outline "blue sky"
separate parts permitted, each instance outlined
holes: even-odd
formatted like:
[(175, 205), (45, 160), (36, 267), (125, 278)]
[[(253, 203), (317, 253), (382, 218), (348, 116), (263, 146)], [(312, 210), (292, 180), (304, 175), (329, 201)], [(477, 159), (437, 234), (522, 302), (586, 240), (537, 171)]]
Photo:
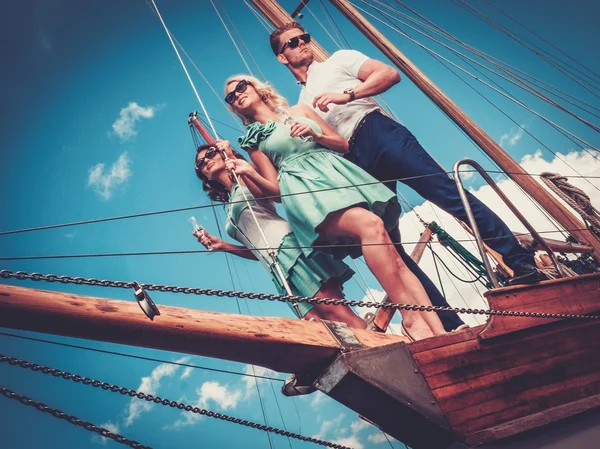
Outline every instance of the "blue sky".
[[(0, 231), (205, 204), (209, 204), (193, 171), (194, 150), (187, 126), (187, 114), (199, 106), (159, 22), (143, 1), (33, 1), (3, 3), (0, 32), (3, 67), (0, 76), (4, 114), (0, 127), (3, 143), (0, 170), (1, 208)], [(159, 449), (199, 442), (215, 447), (269, 447), (265, 433), (207, 419), (179, 426), (180, 413), (156, 405), (151, 411), (139, 410), (129, 399), (12, 367), (0, 366), (1, 384), (97, 424), (113, 423), (124, 436)], [(159, 395), (198, 404), (245, 419), (264, 422), (254, 384), (240, 377), (84, 351), (0, 336), (0, 352), (131, 388), (154, 388)], [(0, 236), (0, 257), (36, 255), (191, 250), (202, 249), (191, 236), (187, 220), (192, 213), (182, 212), (157, 216), (4, 236)], [(18, 261), (1, 261), (2, 268), (89, 277), (229, 289), (233, 287), (223, 255), (181, 255)], [(220, 95), (217, 99), (190, 66), (194, 80), (211, 116), (227, 125), (217, 124), (218, 132), (233, 141), (240, 133), (220, 101), (223, 80), (232, 73), (247, 72), (208, 1), (157, 2), (170, 29)], [(570, 2), (567, 9), (560, 0), (502, 1), (500, 7), (600, 74), (600, 62), (591, 43), (600, 41), (597, 19), (600, 7), (592, 1)], [(410, 1), (406, 3), (470, 44), (535, 75), (599, 107), (599, 100), (521, 47), (448, 0)], [(518, 160), (537, 151), (541, 146), (528, 136), (424, 52), (380, 24), (379, 28), (424, 72)], [(406, 79), (384, 97), (398, 116), (446, 169), (461, 157), (471, 157), (493, 168), (481, 153)], [(362, 426), (353, 412), (319, 395), (293, 400), (277, 395), (287, 429), (368, 449), (390, 446), (376, 429)], [(55, 448), (117, 447), (117, 443), (100, 441), (89, 433), (5, 399), (0, 399), (3, 439), (6, 448)], [(266, 77), (293, 102), (298, 89), (289, 72), (275, 61), (268, 47), (267, 33), (242, 2), (222, 1)], [(242, 372), (248, 368), (241, 364), (144, 349), (7, 330), (2, 331), (56, 341)], [(555, 151), (565, 154), (578, 148), (534, 116), (483, 87), (476, 87)], [(232, 259), (235, 289), (273, 292), (273, 285), (259, 264)], [(235, 299), (194, 298), (153, 293), (156, 303), (237, 314)], [(519, 94), (529, 105), (599, 147), (598, 134), (545, 104)], [(18, 283), (28, 286), (132, 301), (130, 292), (67, 285)], [(293, 317), (286, 305), (241, 301), (242, 312), (257, 315)], [(382, 55), (330, 8), (352, 47), (382, 60)], [(270, 425), (284, 427), (270, 384), (259, 383)], [(308, 12), (302, 23), (331, 52), (337, 48)], [(521, 31), (481, 0), (470, 1), (512, 30)], [(212, 213), (207, 208), (193, 213), (210, 232), (216, 230)], [(365, 295), (352, 280), (346, 286), (347, 297), (360, 299)], [(379, 288), (362, 263), (358, 262), (371, 289)], [(415, 206), (423, 201), (405, 187), (402, 192)], [(319, 1), (313, 1), (310, 8), (326, 23)], [(285, 438), (274, 436), (274, 448), (289, 447)], [(298, 1), (282, 1), (282, 5), (290, 12)], [(291, 441), (293, 448), (310, 447), (308, 443)], [(551, 161), (554, 157), (543, 149), (540, 159)], [(419, 38), (445, 55), (449, 53)], [(482, 186), (473, 178), (471, 188)]]

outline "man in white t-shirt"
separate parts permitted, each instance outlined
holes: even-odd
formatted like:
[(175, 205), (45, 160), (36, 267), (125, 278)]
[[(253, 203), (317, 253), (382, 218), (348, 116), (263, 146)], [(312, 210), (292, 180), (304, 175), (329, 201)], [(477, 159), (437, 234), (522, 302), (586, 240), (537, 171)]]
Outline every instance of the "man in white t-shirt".
[[(381, 113), (372, 97), (385, 92), (401, 80), (397, 69), (352, 50), (339, 50), (323, 62), (316, 62), (310, 44), (310, 36), (298, 22), (291, 22), (274, 31), (270, 37), (270, 45), (279, 62), (287, 66), (301, 87), (299, 102), (309, 105), (328, 123), (350, 142), (350, 152), (348, 158), (379, 180), (401, 179), (423, 197), (464, 222), (468, 220), (455, 183), (422, 147), (408, 129)], [(505, 263), (515, 271), (515, 276), (510, 280), (510, 284), (531, 283), (546, 279), (545, 275), (535, 267), (532, 254), (520, 246), (513, 234), (498, 216), (474, 196), (467, 194), (482, 236), (488, 245), (502, 255)], [(423, 284), (434, 305), (447, 305), (446, 301), (429, 279), (398, 245), (398, 250), (403, 259)], [(453, 329), (462, 321), (455, 315), (447, 317), (439, 313), (446, 329)], [(396, 181), (385, 183), (391, 190), (396, 191)]]

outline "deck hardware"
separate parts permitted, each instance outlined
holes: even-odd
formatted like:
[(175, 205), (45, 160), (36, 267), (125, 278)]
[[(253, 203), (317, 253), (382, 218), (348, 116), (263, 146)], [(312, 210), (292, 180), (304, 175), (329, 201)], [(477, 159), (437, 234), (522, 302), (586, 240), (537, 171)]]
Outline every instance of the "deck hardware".
[(138, 304), (147, 317), (152, 321), (155, 316), (160, 315), (160, 311), (156, 305), (140, 284), (136, 281), (132, 281), (132, 286), (136, 300), (137, 300)]

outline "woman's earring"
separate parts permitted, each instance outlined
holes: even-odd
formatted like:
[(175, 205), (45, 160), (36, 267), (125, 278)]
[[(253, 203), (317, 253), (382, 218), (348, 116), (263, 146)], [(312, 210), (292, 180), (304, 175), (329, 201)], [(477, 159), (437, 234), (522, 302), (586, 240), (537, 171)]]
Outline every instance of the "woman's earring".
[(267, 95), (263, 95), (262, 94), (261, 99), (264, 103), (268, 103), (269, 100), (268, 99)]

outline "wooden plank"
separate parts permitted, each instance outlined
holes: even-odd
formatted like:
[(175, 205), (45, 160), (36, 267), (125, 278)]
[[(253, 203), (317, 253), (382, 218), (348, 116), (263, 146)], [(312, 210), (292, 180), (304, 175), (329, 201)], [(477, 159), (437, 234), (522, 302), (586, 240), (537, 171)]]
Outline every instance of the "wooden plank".
[(478, 351), (426, 365), (420, 367), (421, 372), (425, 375), (431, 388), (435, 389), (491, 374), (559, 355), (580, 350), (594, 344), (598, 341), (597, 336), (600, 332), (600, 323), (589, 323), (585, 326), (576, 328), (576, 332), (565, 332), (564, 328), (559, 331), (542, 335), (519, 342), (512, 341), (499, 347), (488, 348), (484, 346)]
[(473, 433), (529, 415), (586, 398), (600, 393), (600, 378), (597, 372), (570, 379), (568, 383), (564, 382), (548, 385), (542, 388), (525, 392), (514, 400), (511, 406), (492, 413), (485, 412), (470, 419), (464, 419), (460, 422), (453, 422), (453, 416), (448, 417), (454, 430), (464, 435)]
[(477, 334), (482, 330), (485, 325), (480, 325), (475, 327), (465, 329), (459, 332), (452, 332), (448, 334), (413, 342), (409, 345), (409, 349), (415, 358), (420, 357), (416, 355), (435, 349), (443, 348), (443, 350), (459, 343), (462, 343), (466, 341), (476, 339)]
[[(161, 315), (149, 320), (140, 309), (137, 303), (4, 285), (0, 285), (0, 326), (4, 327), (153, 348), (218, 358), (259, 365), (283, 372), (299, 373), (314, 365), (327, 362), (339, 353), (340, 346), (323, 323), (279, 318), (256, 317), (207, 312), (160, 305)], [(354, 330), (356, 337), (366, 347), (380, 346), (401, 341), (408, 342), (404, 337), (377, 333), (361, 330)]]
[[(509, 287), (487, 292), (485, 294), (492, 310), (517, 310), (527, 312), (537, 312), (575, 314), (585, 314), (596, 313), (600, 311), (600, 272), (588, 275), (543, 282), (538, 285)], [(492, 316), (479, 336), (480, 339), (494, 338), (509, 333), (547, 324), (558, 320), (521, 317), (497, 316)]]
[(500, 425), (471, 434), (466, 439), (466, 444), (477, 446), (492, 441), (508, 437), (572, 416), (594, 408), (600, 408), (600, 395), (595, 395), (555, 407), (530, 415), (516, 419)]
[[(600, 343), (596, 343), (575, 352), (568, 352), (556, 357), (552, 357), (487, 375), (464, 381), (433, 390), (435, 396), (445, 412), (450, 413), (508, 395), (517, 395), (523, 390), (563, 379), (571, 369), (600, 369), (600, 363), (595, 362)], [(587, 358), (594, 359), (587, 363), (583, 363)], [(579, 366), (574, 368), (570, 367), (571, 363)]]

